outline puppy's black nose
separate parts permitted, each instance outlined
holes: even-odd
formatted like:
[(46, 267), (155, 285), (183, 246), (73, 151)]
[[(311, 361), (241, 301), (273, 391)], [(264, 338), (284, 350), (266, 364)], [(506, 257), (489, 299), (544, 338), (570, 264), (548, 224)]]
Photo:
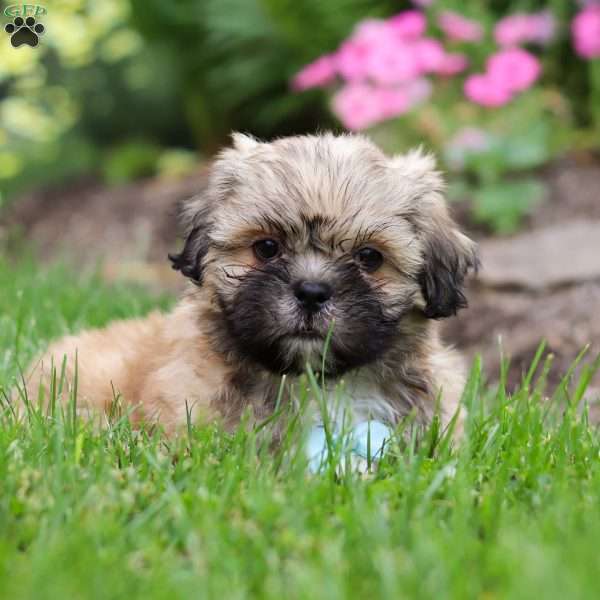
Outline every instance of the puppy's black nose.
[(314, 312), (318, 311), (326, 301), (330, 299), (333, 293), (332, 287), (328, 283), (317, 281), (300, 281), (293, 286), (295, 295), (302, 307), (309, 311)]

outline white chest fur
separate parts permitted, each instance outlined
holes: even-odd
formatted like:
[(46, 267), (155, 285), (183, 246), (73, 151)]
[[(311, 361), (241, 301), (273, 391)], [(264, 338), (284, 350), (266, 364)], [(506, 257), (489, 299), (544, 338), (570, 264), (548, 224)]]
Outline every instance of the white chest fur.
[(327, 417), (336, 430), (340, 430), (371, 420), (379, 421), (393, 426), (399, 417), (397, 408), (383, 393), (378, 385), (366, 374), (359, 371), (334, 383), (326, 383), (320, 401), (312, 402), (310, 411), (311, 419), (315, 422), (321, 422), (324, 417), (323, 412), (326, 411)]

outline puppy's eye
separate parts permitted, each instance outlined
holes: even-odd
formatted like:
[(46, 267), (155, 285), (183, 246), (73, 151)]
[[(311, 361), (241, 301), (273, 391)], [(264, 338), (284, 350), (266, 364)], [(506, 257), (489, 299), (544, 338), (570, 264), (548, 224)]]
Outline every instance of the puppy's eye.
[(357, 251), (354, 256), (362, 268), (368, 272), (374, 272), (383, 264), (383, 257), (381, 253), (373, 248), (366, 247)]
[(257, 241), (253, 245), (253, 250), (255, 255), (259, 260), (266, 261), (270, 260), (276, 257), (279, 253), (280, 248), (278, 242), (272, 239), (266, 239)]

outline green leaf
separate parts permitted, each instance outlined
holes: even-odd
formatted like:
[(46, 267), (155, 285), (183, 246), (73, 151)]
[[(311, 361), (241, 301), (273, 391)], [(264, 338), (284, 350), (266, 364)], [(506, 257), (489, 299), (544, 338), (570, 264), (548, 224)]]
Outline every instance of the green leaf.
[(530, 169), (538, 167), (542, 165), (550, 159), (549, 132), (549, 128), (547, 124), (541, 122), (527, 129), (527, 135), (506, 136), (503, 145), (503, 149), (507, 167), (514, 169)]
[(519, 227), (524, 216), (528, 214), (534, 205), (541, 201), (545, 192), (545, 187), (540, 181), (533, 179), (528, 179), (481, 186), (474, 194), (474, 216), (476, 220), (491, 227), (496, 232), (507, 234), (516, 231)]
[(156, 171), (158, 161), (160, 157), (160, 149), (155, 144), (141, 140), (133, 140), (122, 144), (110, 150), (103, 164), (103, 174), (106, 181), (110, 184), (120, 184), (147, 176), (153, 175)]

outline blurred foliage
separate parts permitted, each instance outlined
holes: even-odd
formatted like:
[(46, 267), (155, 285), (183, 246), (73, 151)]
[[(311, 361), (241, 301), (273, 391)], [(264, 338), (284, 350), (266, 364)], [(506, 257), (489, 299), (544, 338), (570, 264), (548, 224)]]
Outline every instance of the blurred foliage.
[(562, 118), (566, 123), (566, 130), (570, 130), (568, 115), (552, 104), (553, 96), (547, 97), (545, 93), (538, 90), (532, 90), (514, 103), (483, 120), (470, 119), (471, 124), (479, 122), (483, 145), (472, 149), (456, 147), (451, 138), (444, 146), (444, 157), (447, 168), (455, 173), (450, 198), (459, 199), (470, 197), (473, 201), (473, 219), (500, 233), (511, 233), (517, 230), (523, 219), (545, 196), (544, 186), (534, 175), (536, 169), (540, 168), (565, 147), (565, 128), (554, 126), (554, 121)]
[(182, 0), (174, 4), (157, 0), (130, 0), (136, 16), (135, 24), (148, 40), (166, 44), (177, 58), (173, 63), (182, 82), (186, 116), (200, 146), (211, 150), (221, 146), (231, 130), (244, 130), (264, 138), (314, 130), (316, 126), (331, 127), (334, 123), (327, 110), (324, 93), (317, 91), (302, 95), (291, 94), (289, 80), (299, 68), (322, 52), (337, 45), (359, 19), (382, 16), (410, 3), (380, 0), (336, 0), (331, 2), (286, 0)]
[[(159, 154), (163, 148), (192, 147), (192, 140), (180, 107), (183, 103), (176, 71), (170, 68), (168, 56), (157, 46), (149, 46), (130, 24), (131, 10), (126, 0), (104, 0), (100, 2), (81, 0), (59, 0), (44, 5), (49, 12), (39, 19), (47, 28), (38, 47), (22, 46), (16, 49), (11, 46), (7, 37), (0, 40), (0, 195), (5, 202), (25, 187), (57, 182), (88, 172), (104, 173), (110, 183), (155, 172), (160, 162), (160, 155), (149, 161), (148, 148), (153, 146)], [(115, 167), (122, 157), (129, 163)], [(148, 140), (147, 144), (134, 144), (137, 139)], [(3, 12), (11, 2), (0, 3)], [(123, 144), (130, 150), (123, 155)], [(136, 148), (140, 155), (134, 158)]]
[[(242, 130), (264, 138), (340, 126), (328, 110), (328, 94), (321, 89), (298, 94), (290, 92), (290, 79), (305, 64), (335, 49), (360, 20), (390, 16), (413, 6), (408, 0), (178, 0), (170, 3), (162, 0), (55, 0), (46, 4), (49, 13), (41, 19), (47, 29), (38, 48), (12, 48), (7, 38), (0, 40), (0, 204), (27, 186), (55, 183), (84, 173), (96, 173), (112, 185), (151, 174), (182, 174), (196, 166), (196, 152), (211, 154), (223, 144), (231, 130)], [(369, 133), (392, 153), (421, 142), (441, 156), (446, 167), (454, 171), (452, 190), (476, 199), (475, 218), (499, 231), (512, 231), (541, 195), (539, 185), (527, 185), (537, 168), (567, 148), (596, 146), (600, 124), (600, 61), (585, 62), (574, 56), (567, 27), (578, 5), (570, 0), (490, 0), (436, 0), (429, 8), (431, 35), (436, 35), (434, 12), (450, 8), (480, 21), (488, 31), (483, 43), (455, 47), (467, 52), (475, 70), (482, 67), (495, 46), (490, 32), (498, 18), (514, 12), (550, 9), (561, 24), (557, 41), (543, 50), (544, 74), (542, 83), (509, 106), (492, 111), (467, 103), (457, 82), (439, 82), (432, 100), (410, 114), (375, 128)], [(484, 130), (490, 141), (484, 153), (467, 153), (453, 163), (451, 140), (466, 126)], [(515, 201), (514, 191), (499, 193), (507, 176), (516, 184), (521, 202)]]
[[(384, 147), (400, 152), (420, 144), (436, 152), (442, 162), (442, 167), (449, 172), (450, 185), (448, 195), (451, 200), (470, 199), (473, 205), (472, 217), (477, 222), (499, 233), (511, 233), (517, 230), (523, 219), (545, 196), (544, 184), (535, 176), (537, 171), (552, 159), (568, 149), (579, 147), (588, 148), (597, 142), (591, 132), (579, 132), (570, 106), (556, 90), (533, 88), (509, 105), (491, 111), (468, 102), (457, 89), (448, 82), (445, 89), (436, 91), (431, 101), (402, 118), (384, 123), (369, 131), (370, 135)], [(470, 131), (480, 139), (472, 145), (457, 138)]]
[[(501, 17), (518, 12), (532, 12), (546, 9), (552, 11), (558, 25), (554, 41), (546, 47), (532, 49), (543, 62), (543, 76), (536, 86), (505, 106), (492, 109), (475, 105), (466, 99), (462, 88), (463, 78), (436, 80), (433, 95), (427, 103), (400, 118), (393, 119), (369, 129), (369, 135), (389, 151), (401, 152), (421, 143), (442, 158), (442, 167), (450, 172), (450, 199), (471, 201), (473, 220), (498, 233), (508, 234), (518, 229), (526, 215), (544, 198), (546, 191), (543, 183), (537, 176), (538, 169), (567, 151), (589, 150), (596, 151), (600, 148), (600, 59), (587, 61), (575, 55), (572, 44), (570, 22), (581, 6), (566, 0), (524, 0), (480, 2), (476, 0), (437, 0), (427, 8), (430, 33), (436, 35), (435, 25), (436, 15), (447, 8), (481, 22), (486, 31), (485, 38), (476, 44), (453, 42), (452, 49), (467, 53), (471, 64), (470, 72), (482, 72), (489, 56), (498, 48), (492, 36), (493, 27)], [(470, 149), (455, 141), (465, 130), (477, 131), (485, 140), (484, 145)]]
[(118, 184), (142, 177), (151, 175), (156, 172), (156, 167), (160, 154), (160, 148), (154, 144), (139, 140), (130, 140), (114, 148), (109, 154), (104, 163), (104, 176), (107, 182), (114, 184)]
[[(335, 125), (328, 112), (325, 95), (318, 92), (301, 96), (289, 92), (289, 78), (301, 65), (327, 47), (337, 44), (358, 19), (391, 13), (399, 4), (374, 0), (339, 0), (329, 3), (282, 0), (216, 0), (167, 2), (130, 0), (56, 0), (45, 5), (49, 12), (41, 20), (47, 29), (38, 48), (12, 48), (6, 38), (0, 46), (0, 194), (7, 198), (28, 186), (51, 183), (91, 171), (103, 175), (110, 184), (158, 172), (182, 173), (194, 166), (189, 150), (211, 153), (224, 143), (229, 132), (238, 128), (262, 137), (302, 132)], [(1, 11), (11, 2), (0, 2)]]

